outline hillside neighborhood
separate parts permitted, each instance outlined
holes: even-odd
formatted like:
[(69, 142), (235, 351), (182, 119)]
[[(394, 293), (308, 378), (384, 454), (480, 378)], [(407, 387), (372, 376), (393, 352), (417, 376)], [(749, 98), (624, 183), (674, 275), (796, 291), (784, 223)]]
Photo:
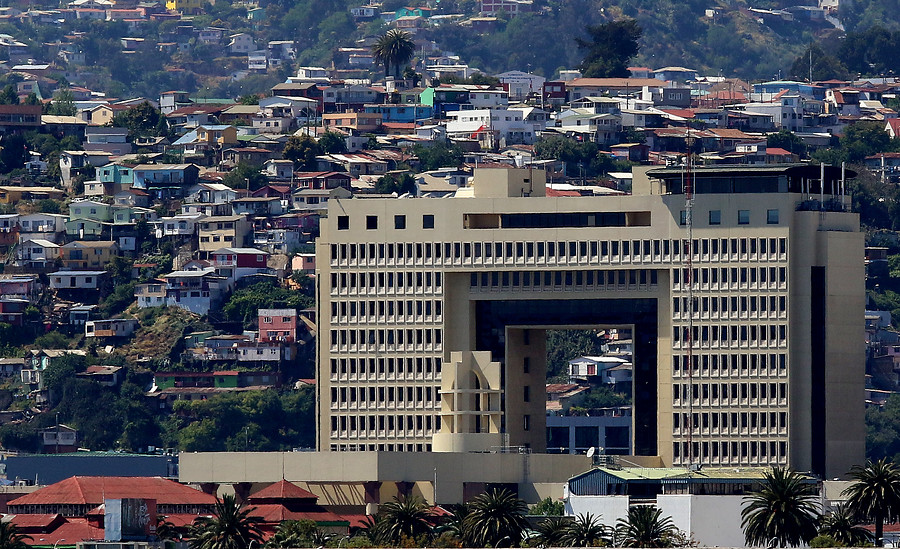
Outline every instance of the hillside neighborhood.
[[(870, 9), (830, 0), (807, 2), (652, 3), (537, 0), (325, 1), (75, 0), (49, 4), (9, 1), (0, 6), (0, 549), (234, 549), (312, 547), (856, 547), (900, 544), (900, 140), (900, 82), (891, 64), (900, 31), (869, 25)], [(678, 55), (646, 22), (657, 14), (694, 39)], [(718, 32), (745, 44), (784, 40), (779, 60), (748, 49), (743, 60)], [(695, 65), (701, 47), (718, 45), (718, 55)]]

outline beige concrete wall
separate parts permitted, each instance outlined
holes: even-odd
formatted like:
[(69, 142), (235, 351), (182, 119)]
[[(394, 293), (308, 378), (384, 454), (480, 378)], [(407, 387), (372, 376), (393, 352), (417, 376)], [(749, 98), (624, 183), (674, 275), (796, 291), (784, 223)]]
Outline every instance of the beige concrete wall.
[(366, 504), (363, 483), (381, 482), (378, 491), (381, 503), (389, 500), (399, 493), (398, 482), (411, 483), (413, 491), (431, 501), (436, 478), (439, 503), (463, 503), (464, 486), (468, 483), (503, 483), (519, 485), (520, 497), (533, 504), (548, 495), (561, 496), (564, 483), (570, 478), (589, 469), (592, 463), (586, 456), (537, 454), (425, 453), (378, 453), (326, 452), (222, 453), (181, 453), (179, 459), (179, 481), (192, 485), (277, 482), (284, 478), (320, 496), (320, 503), (330, 505), (360, 506)]

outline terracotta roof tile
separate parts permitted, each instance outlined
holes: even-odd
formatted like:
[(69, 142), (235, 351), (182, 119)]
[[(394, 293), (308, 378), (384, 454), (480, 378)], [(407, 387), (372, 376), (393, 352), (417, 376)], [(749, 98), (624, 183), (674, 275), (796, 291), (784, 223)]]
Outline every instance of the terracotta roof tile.
[(108, 477), (74, 476), (13, 500), (7, 505), (45, 505), (60, 504), (83, 505), (100, 505), (108, 498), (137, 498), (154, 499), (160, 504), (190, 504), (211, 505), (215, 503), (214, 497), (179, 483), (159, 477)]
[(252, 502), (263, 499), (276, 499), (280, 500), (301, 499), (310, 499), (317, 500), (318, 496), (286, 480), (282, 480), (260, 490), (249, 497), (249, 501)]

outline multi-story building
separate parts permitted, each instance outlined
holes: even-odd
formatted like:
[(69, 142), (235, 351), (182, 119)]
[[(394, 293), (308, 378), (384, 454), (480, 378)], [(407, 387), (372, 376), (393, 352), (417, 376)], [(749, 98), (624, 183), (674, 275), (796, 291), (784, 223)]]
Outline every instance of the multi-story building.
[[(447, 200), (331, 200), (317, 248), (319, 295), (318, 447), (324, 451), (483, 451), (498, 446), (518, 446), (545, 451), (546, 330), (592, 327), (629, 327), (633, 332), (633, 448), (637, 455), (659, 455), (664, 465), (789, 466), (835, 477), (864, 458), (863, 381), (862, 317), (864, 308), (863, 236), (837, 169), (803, 164), (731, 168), (697, 168), (690, 175), (681, 168), (635, 169), (632, 196), (545, 198), (545, 173), (538, 169), (478, 168), (473, 185)], [(685, 181), (693, 181), (693, 200), (686, 200)]]

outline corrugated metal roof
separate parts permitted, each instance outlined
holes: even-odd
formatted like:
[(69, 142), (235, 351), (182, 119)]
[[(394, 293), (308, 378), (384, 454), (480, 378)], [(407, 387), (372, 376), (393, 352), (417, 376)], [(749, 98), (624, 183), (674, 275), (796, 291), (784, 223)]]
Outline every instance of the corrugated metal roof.
[(50, 505), (54, 504), (67, 505), (100, 505), (107, 499), (134, 498), (154, 499), (160, 504), (192, 504), (211, 505), (216, 502), (213, 496), (161, 477), (112, 477), (74, 476), (8, 502), (10, 506), (23, 505)]

